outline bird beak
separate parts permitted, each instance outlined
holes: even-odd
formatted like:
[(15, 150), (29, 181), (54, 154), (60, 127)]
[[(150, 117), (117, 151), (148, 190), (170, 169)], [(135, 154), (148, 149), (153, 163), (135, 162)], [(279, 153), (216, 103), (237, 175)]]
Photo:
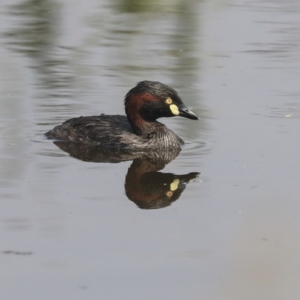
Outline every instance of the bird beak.
[(186, 107), (183, 103), (182, 105), (179, 106), (179, 116), (187, 118), (194, 120), (199, 120), (200, 118)]

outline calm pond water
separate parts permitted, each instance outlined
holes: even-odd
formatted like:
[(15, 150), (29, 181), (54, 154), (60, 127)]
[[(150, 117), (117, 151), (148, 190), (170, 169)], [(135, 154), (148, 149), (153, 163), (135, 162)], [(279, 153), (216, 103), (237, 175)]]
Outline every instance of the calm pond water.
[[(233, 300), (300, 299), (300, 238), (299, 195), (300, 171), (300, 0), (161, 1), (99, 0), (80, 1), (68, 0), (2, 0), (0, 6), (0, 203), (0, 298), (12, 300), (23, 299), (180, 299)], [(104, 113), (123, 114), (123, 96), (137, 82), (144, 79), (160, 81), (174, 87), (189, 107), (202, 118), (200, 122), (181, 118), (163, 119), (164, 123), (187, 142), (180, 154), (163, 168), (153, 167), (151, 175), (144, 177), (143, 168), (149, 164), (148, 160), (113, 163), (94, 162), (78, 153), (67, 153), (45, 138), (42, 134), (69, 117)], [(166, 186), (176, 185), (171, 196), (165, 197)]]

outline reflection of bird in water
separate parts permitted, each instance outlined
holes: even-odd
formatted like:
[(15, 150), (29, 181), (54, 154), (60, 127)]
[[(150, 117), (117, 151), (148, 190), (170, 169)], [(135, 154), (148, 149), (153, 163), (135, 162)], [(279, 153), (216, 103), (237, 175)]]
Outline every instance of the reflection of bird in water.
[(46, 133), (47, 138), (65, 141), (75, 142), (92, 146), (100, 146), (110, 148), (116, 148), (140, 150), (153, 149), (179, 148), (184, 143), (176, 134), (161, 123), (155, 121), (159, 118), (164, 117), (180, 116), (198, 121), (198, 117), (186, 107), (174, 89), (158, 82), (148, 81), (142, 81), (135, 87), (128, 92), (125, 98), (125, 109), (127, 116), (113, 115), (105, 115), (75, 118), (67, 121)]
[(115, 163), (134, 160), (128, 170), (125, 181), (125, 189), (127, 197), (132, 201), (136, 203), (138, 207), (145, 209), (153, 209), (162, 208), (170, 205), (180, 197), (185, 188), (187, 183), (192, 182), (199, 176), (198, 171), (183, 175), (177, 175), (170, 173), (157, 172), (162, 169), (170, 162), (178, 156), (180, 149), (174, 149), (151, 151), (148, 152), (134, 151), (127, 149), (109, 149), (101, 147), (91, 147), (82, 144), (66, 142), (54, 142), (58, 147), (72, 156), (83, 161), (108, 163)]
[(185, 188), (187, 183), (194, 181), (198, 177), (199, 173), (195, 172), (183, 175), (177, 175), (170, 173), (157, 172), (157, 168), (160, 164), (148, 158), (141, 158), (135, 159), (128, 170), (125, 182), (125, 188), (127, 197), (141, 208), (146, 209), (153, 209), (162, 208), (170, 205), (179, 198)]

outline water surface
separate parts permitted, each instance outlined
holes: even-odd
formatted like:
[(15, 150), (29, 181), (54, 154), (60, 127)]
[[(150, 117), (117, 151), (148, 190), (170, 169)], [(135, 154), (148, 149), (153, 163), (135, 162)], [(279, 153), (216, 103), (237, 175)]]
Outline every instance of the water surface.
[[(300, 2), (295, 0), (234, 1), (89, 1), (3, 0), (0, 5), (0, 150), (1, 254), (0, 291), (1, 299), (200, 299), (298, 299), (300, 295), (299, 280), (299, 203), (300, 97)], [(126, 196), (126, 181), (132, 162), (104, 163), (83, 161), (68, 154), (43, 137), (43, 133), (69, 117), (106, 113), (123, 114), (123, 96), (137, 82), (144, 79), (161, 81), (174, 87), (189, 107), (202, 118), (200, 122), (179, 118), (161, 120), (187, 142), (180, 154), (158, 172), (178, 175), (202, 173), (187, 184), (177, 199), (157, 209), (142, 209)]]

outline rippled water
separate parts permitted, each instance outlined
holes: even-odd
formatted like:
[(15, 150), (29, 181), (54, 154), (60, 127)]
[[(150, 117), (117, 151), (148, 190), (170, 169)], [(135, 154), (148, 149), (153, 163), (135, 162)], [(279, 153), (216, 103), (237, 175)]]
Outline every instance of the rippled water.
[[(108, 1), (34, 0), (22, 1), (2, 0), (0, 6), (0, 204), (0, 262), (0, 299), (200, 299), (274, 299), (296, 299), (300, 298), (299, 277), (299, 209), (300, 91), (300, 2), (296, 0), (226, 1)], [(200, 122), (177, 118), (161, 120), (187, 142), (180, 155), (152, 176), (131, 170), (143, 170), (137, 162), (103, 163), (79, 160), (79, 153), (69, 154), (44, 138), (43, 133), (69, 117), (106, 113), (123, 114), (123, 96), (137, 82), (144, 79), (161, 81), (174, 87), (189, 107), (202, 118)], [(149, 209), (149, 202), (134, 202), (138, 191), (148, 200), (158, 191), (165, 194), (163, 182), (173, 191), (165, 201), (155, 202), (155, 209)], [(177, 178), (186, 179), (186, 184), (180, 185)], [(134, 181), (139, 182), (139, 190), (134, 188)]]

